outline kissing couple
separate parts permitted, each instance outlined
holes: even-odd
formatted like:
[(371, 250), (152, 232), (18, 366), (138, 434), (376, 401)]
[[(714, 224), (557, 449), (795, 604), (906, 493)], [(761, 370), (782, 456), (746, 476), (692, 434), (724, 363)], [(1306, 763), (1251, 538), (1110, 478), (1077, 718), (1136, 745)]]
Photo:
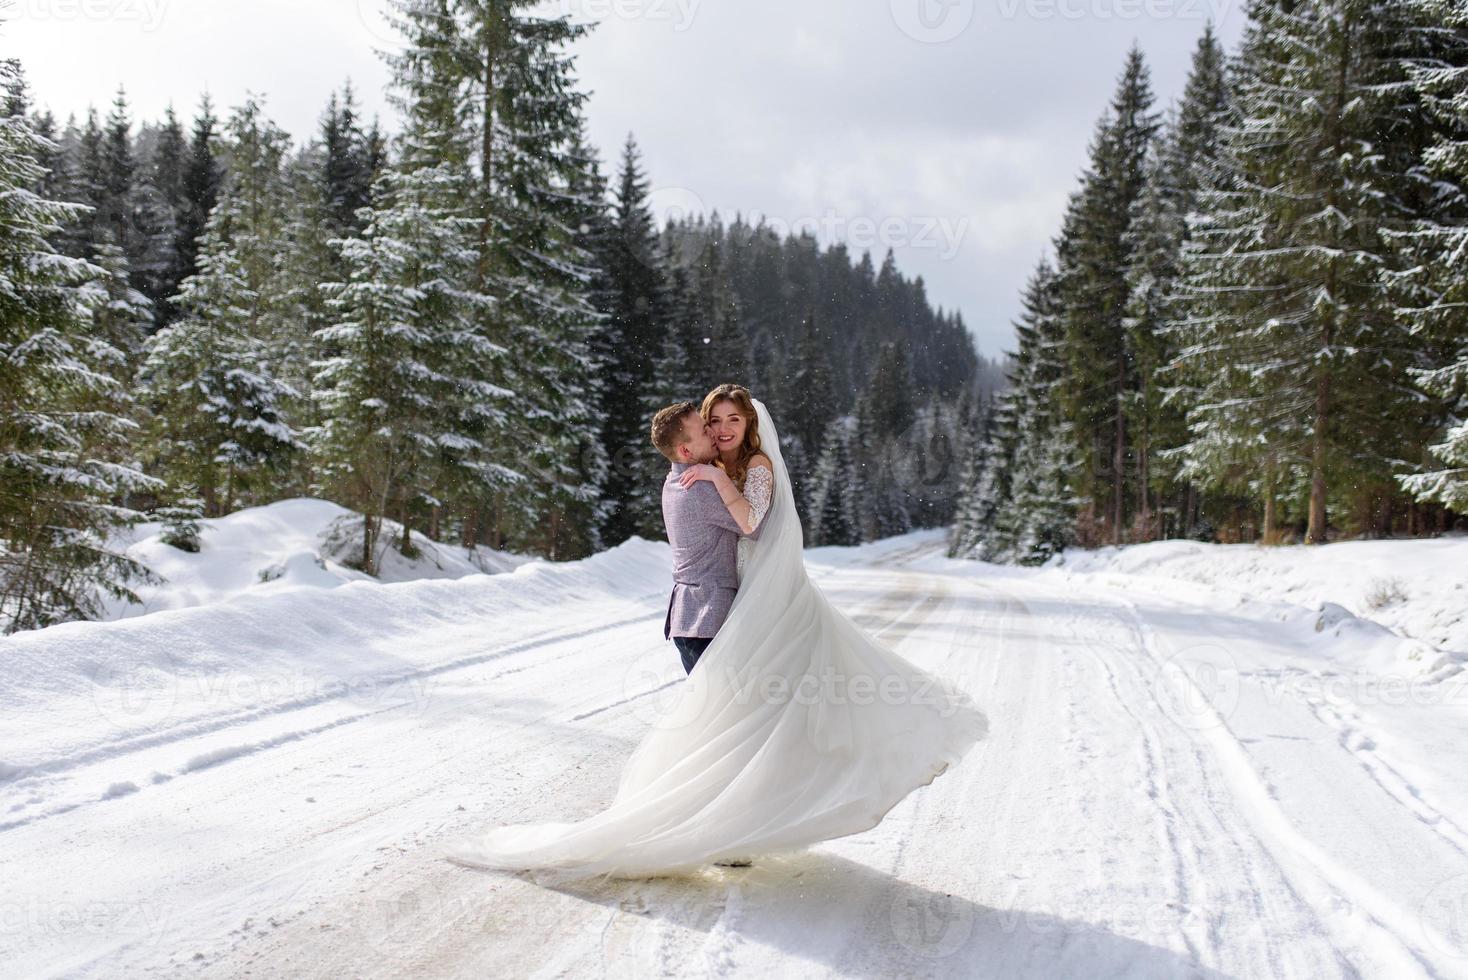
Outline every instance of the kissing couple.
[(609, 807), (577, 821), (495, 826), (442, 847), (441, 856), (470, 867), (531, 871), (544, 883), (591, 878), (639, 878), (696, 873), (708, 865), (744, 866), (758, 856), (792, 851), (870, 829), (904, 798), (956, 764), (988, 734), (988, 718), (967, 692), (890, 651), (831, 604), (805, 571), (800, 523), (776, 428), (764, 403), (738, 384), (723, 384), (696, 405), (688, 401), (659, 410), (650, 424), (652, 443), (671, 464), (661, 492), (675, 580), (664, 624), (664, 637), (674, 639), (687, 674), (672, 702), (629, 756)]

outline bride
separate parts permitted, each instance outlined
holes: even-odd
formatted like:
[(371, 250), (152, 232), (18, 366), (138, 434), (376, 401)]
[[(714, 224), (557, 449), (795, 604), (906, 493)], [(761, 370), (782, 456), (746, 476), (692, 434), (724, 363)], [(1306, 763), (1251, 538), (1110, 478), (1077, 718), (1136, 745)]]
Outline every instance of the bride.
[(740, 386), (724, 385), (705, 398), (701, 410), (717, 437), (722, 468), (693, 477), (729, 482), (755, 498), (723, 493), (731, 512), (743, 526), (762, 525), (758, 541), (740, 541), (741, 581), (727, 618), (680, 688), (680, 693), (627, 759), (615, 797), (605, 810), (579, 821), (499, 826), (445, 845), (440, 855), (465, 866), (536, 872), (541, 881), (647, 877), (694, 872), (708, 864), (742, 864), (757, 855), (789, 851), (870, 829), (913, 790), (929, 784), (987, 736), (988, 719), (967, 694), (887, 649), (829, 603), (804, 568), (802, 533), (776, 430), (765, 405)]

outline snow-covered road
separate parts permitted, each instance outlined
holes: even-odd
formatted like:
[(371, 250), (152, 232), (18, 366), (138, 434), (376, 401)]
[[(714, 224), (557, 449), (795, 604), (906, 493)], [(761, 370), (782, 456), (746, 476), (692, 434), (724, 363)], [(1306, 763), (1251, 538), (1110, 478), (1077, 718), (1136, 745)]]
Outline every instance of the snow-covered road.
[[(1468, 692), (1461, 669), (1422, 681), (1348, 669), (1349, 655), (1323, 655), (1328, 638), (1126, 582), (941, 561), (931, 532), (810, 559), (818, 582), (837, 603), (907, 658), (966, 687), (991, 716), (991, 736), (960, 765), (900, 803), (875, 830), (738, 869), (710, 867), (700, 878), (539, 886), (524, 878), (464, 868), (435, 858), (433, 844), (488, 823), (575, 819), (610, 801), (624, 760), (684, 675), (672, 646), (661, 640), (663, 547), (637, 542), (572, 569), (521, 568), (515, 574), (295, 592), (12, 637), (0, 649), (17, 684), (0, 725), (0, 975), (362, 976), (1347, 977), (1468, 976)], [(229, 670), (207, 669), (211, 650), (231, 651)]]

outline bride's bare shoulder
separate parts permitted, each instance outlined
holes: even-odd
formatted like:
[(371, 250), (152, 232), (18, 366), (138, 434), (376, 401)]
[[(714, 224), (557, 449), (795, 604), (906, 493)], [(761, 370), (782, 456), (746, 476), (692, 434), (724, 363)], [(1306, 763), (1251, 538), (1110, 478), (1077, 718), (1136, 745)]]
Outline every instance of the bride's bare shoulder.
[(756, 467), (763, 467), (772, 471), (773, 469), (771, 461), (768, 456), (762, 453), (757, 453), (750, 458), (747, 469), (752, 469)]

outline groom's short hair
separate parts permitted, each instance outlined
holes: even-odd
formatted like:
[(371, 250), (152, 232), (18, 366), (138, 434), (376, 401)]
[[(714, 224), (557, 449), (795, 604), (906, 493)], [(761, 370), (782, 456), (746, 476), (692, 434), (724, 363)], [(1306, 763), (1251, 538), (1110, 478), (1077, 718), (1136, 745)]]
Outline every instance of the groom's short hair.
[(655, 447), (672, 462), (679, 462), (677, 448), (689, 440), (684, 428), (684, 421), (689, 414), (698, 412), (698, 406), (689, 400), (662, 408), (654, 415), (651, 425), (651, 440)]

